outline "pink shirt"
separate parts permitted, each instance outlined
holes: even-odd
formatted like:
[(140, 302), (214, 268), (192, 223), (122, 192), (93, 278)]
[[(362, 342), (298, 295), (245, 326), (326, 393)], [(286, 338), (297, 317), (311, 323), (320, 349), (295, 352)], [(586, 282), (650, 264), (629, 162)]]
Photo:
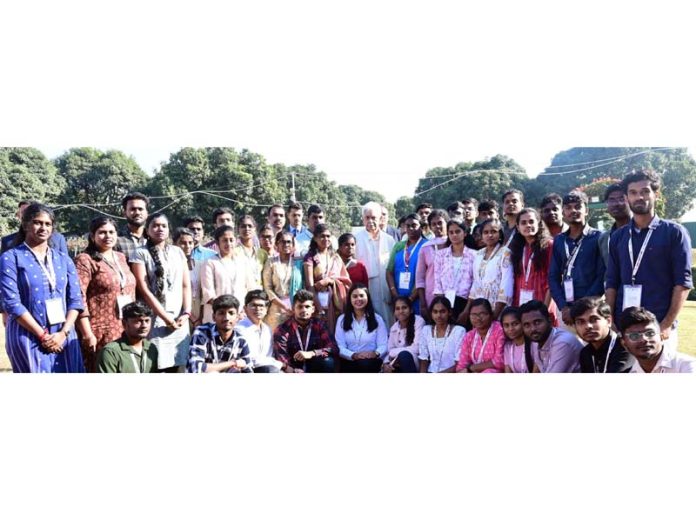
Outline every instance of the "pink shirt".
[(457, 297), (468, 298), (473, 281), (473, 267), (475, 252), (470, 249), (465, 247), (461, 259), (461, 263), (457, 268), (455, 265), (455, 259), (452, 255), (452, 246), (436, 251), (434, 265), (435, 288), (434, 293), (445, 295), (448, 290), (454, 289)]
[(435, 281), (434, 260), (435, 254), (437, 250), (437, 246), (445, 242), (445, 238), (433, 238), (421, 247), (418, 257), (418, 261), (416, 269), (416, 288), (424, 288), (426, 303), (428, 308), (434, 297)]
[(464, 369), (469, 365), (483, 363), (491, 361), (495, 367), (483, 371), (483, 373), (489, 373), (502, 372), (504, 369), (504, 349), (505, 337), (502, 327), (498, 321), (493, 321), (487, 335), (487, 339), (482, 340), (478, 332), (474, 329), (468, 332), (465, 336), (462, 342), (460, 354), (456, 369), (458, 371)]
[(401, 352), (405, 350), (411, 353), (414, 359), (414, 363), (418, 366), (419, 337), (422, 329), (425, 324), (424, 319), (416, 314), (414, 329), (414, 339), (411, 345), (406, 345), (406, 329), (402, 329), (398, 320), (390, 327), (388, 342), (388, 361), (394, 360)]

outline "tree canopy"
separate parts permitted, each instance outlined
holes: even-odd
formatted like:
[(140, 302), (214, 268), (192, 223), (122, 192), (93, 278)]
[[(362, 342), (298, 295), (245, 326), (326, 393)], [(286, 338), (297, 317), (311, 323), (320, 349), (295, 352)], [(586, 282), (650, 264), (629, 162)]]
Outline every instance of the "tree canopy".
[(4, 235), (16, 230), (19, 224), (14, 216), (19, 202), (28, 199), (36, 200), (53, 205), (64, 188), (65, 184), (53, 163), (44, 156), (39, 150), (32, 148), (0, 148), (0, 184), (3, 190), (3, 195), (0, 199), (0, 233)]

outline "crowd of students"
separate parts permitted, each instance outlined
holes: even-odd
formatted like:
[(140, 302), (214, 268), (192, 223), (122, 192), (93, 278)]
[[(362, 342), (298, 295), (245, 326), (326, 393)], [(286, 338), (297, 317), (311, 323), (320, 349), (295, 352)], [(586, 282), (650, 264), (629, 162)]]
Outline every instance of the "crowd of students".
[(362, 207), (363, 228), (335, 237), (319, 204), (304, 208), (298, 203), (271, 206), (261, 227), (250, 214), (238, 217), (228, 208), (217, 208), (211, 217), (213, 240), (203, 244), (207, 222), (198, 215), (184, 219), (183, 226), (173, 230), (165, 213), (148, 213), (148, 197), (131, 192), (121, 201), (126, 225), (119, 229), (114, 219), (99, 215), (90, 224), (87, 248), (71, 260), (51, 208), (32, 200), (20, 203), (20, 230), (2, 239), (0, 291), (8, 354), (14, 372), (457, 372), (461, 373), (592, 372), (695, 372), (696, 360), (678, 351), (677, 319), (692, 284), (690, 237), (680, 224), (659, 218), (654, 211), (661, 179), (649, 169), (628, 173), (620, 184), (608, 186), (604, 199), (614, 224), (604, 233), (588, 225), (588, 197), (581, 191), (544, 196), (539, 208), (526, 207), (523, 193), (514, 189), (502, 194), (501, 203), (464, 198), (441, 210), (424, 203), (399, 219), (399, 228), (389, 226), (387, 210), (373, 201)]

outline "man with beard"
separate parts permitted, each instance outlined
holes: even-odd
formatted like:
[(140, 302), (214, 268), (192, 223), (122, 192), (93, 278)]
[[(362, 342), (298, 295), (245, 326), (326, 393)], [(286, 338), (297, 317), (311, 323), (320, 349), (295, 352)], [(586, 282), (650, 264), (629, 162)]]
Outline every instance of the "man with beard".
[(614, 232), (628, 223), (632, 216), (626, 197), (621, 184), (616, 183), (607, 187), (604, 194), (604, 201), (609, 215), (614, 219), (614, 223), (610, 229), (604, 232), (600, 238), (600, 248), (605, 264), (608, 265), (609, 261), (609, 247), (610, 239)]
[(570, 228), (556, 237), (553, 243), (553, 250), (549, 272), (549, 289), (558, 308), (562, 313), (562, 321), (571, 328), (573, 323), (570, 313), (570, 309), (573, 302), (586, 296), (601, 296), (604, 291), (605, 264), (600, 252), (599, 245), (600, 231), (589, 226), (586, 221), (589, 213), (587, 195), (580, 191), (571, 191), (562, 200), (563, 218)]
[(629, 307), (623, 311), (619, 319), (619, 326), (621, 330), (623, 341), (627, 349), (636, 359), (630, 372), (639, 373), (696, 373), (696, 358), (677, 352), (672, 352), (664, 346), (660, 332), (661, 326), (653, 313), (642, 308), (636, 307)]
[(584, 373), (623, 373), (630, 372), (634, 360), (625, 349), (617, 333), (612, 330), (612, 322), (611, 309), (601, 297), (593, 296), (579, 299), (572, 306), (570, 312), (575, 328), (581, 339), (588, 344), (580, 351), (580, 370)]
[(621, 184), (626, 195), (633, 217), (629, 223), (616, 231), (611, 237), (609, 248), (610, 259), (607, 267), (606, 298), (616, 320), (621, 311), (629, 307), (642, 307), (654, 314), (659, 322), (660, 335), (666, 348), (672, 352), (676, 352), (677, 340), (677, 317), (693, 285), (691, 271), (691, 243), (689, 234), (680, 224), (656, 217), (655, 206), (660, 187), (660, 179), (652, 169), (642, 169), (626, 175)]
[(502, 197), (504, 218), (503, 222), (504, 242), (507, 248), (510, 244), (516, 232), (516, 222), (517, 216), (524, 207), (524, 195), (520, 190), (512, 189), (504, 193)]
[(146, 338), (150, 334), (153, 313), (151, 309), (141, 302), (134, 302), (124, 306), (122, 311), (124, 332), (119, 340), (108, 344), (97, 353), (97, 372), (106, 373), (149, 373), (156, 372), (158, 360), (157, 351)]
[(520, 307), (521, 319), (525, 337), (531, 341), (531, 350), (534, 361), (534, 372), (551, 373), (565, 373), (580, 372), (579, 357), (583, 345), (574, 334), (559, 328), (553, 328), (548, 308), (543, 303), (537, 300), (531, 300)]
[(382, 206), (375, 202), (368, 202), (362, 207), (363, 222), (365, 227), (354, 234), (356, 245), (356, 259), (364, 264), (367, 270), (369, 282), (369, 291), (372, 299), (375, 312), (381, 316), (389, 328), (394, 321), (390, 306), (390, 293), (386, 279), (387, 266), (396, 240), (379, 228), (379, 222), (382, 211)]
[(562, 198), (558, 193), (550, 193), (544, 196), (540, 204), (540, 214), (541, 218), (546, 225), (550, 233), (554, 238), (561, 233), (566, 231), (568, 228), (567, 224), (563, 221)]
[(133, 192), (126, 195), (122, 200), (122, 210), (127, 222), (126, 226), (120, 229), (118, 234), (117, 243), (114, 249), (123, 253), (126, 257), (129, 263), (137, 247), (145, 245), (147, 238), (145, 230), (145, 223), (148, 217), (148, 208), (149, 200), (147, 196), (138, 192)]

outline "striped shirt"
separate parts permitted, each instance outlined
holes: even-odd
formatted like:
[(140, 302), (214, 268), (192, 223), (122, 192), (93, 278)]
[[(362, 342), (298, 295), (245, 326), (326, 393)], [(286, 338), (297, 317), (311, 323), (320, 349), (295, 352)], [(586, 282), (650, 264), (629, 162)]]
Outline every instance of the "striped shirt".
[(254, 372), (251, 368), (252, 364), (249, 347), (246, 340), (235, 330), (227, 342), (223, 341), (214, 323), (206, 323), (196, 328), (192, 336), (187, 371), (191, 373), (198, 373), (205, 372), (208, 363), (219, 363), (242, 359), (246, 362), (245, 368), (238, 370), (245, 373)]

